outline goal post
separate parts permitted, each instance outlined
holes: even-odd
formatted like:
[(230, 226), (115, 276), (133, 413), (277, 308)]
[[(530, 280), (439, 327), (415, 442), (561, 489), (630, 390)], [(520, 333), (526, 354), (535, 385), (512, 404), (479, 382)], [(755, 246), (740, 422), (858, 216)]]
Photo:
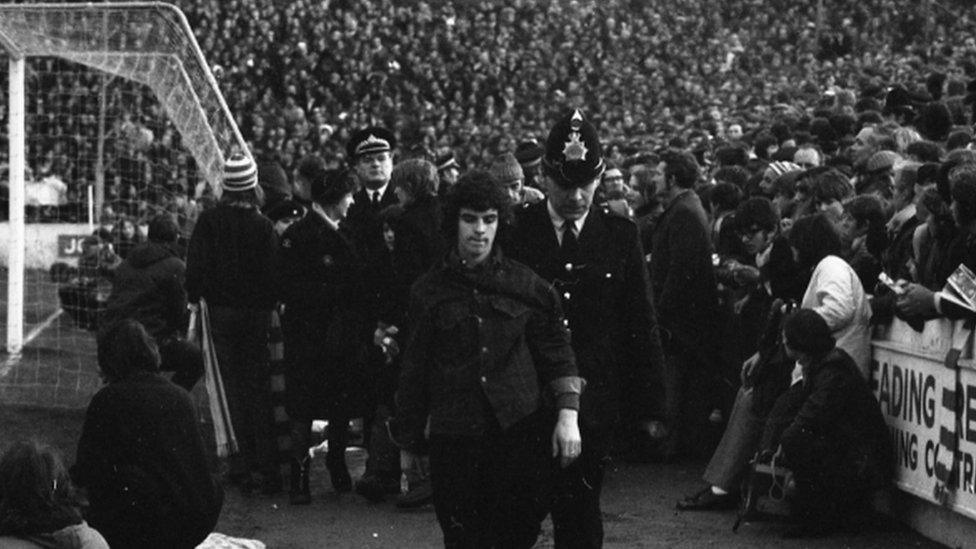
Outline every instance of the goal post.
[[(37, 219), (31, 214), (33, 188), (54, 164), (74, 175), (60, 177), (71, 189), (86, 214), (59, 217), (61, 210), (53, 208), (41, 224), (76, 224), (79, 232), (91, 233), (91, 223), (104, 224), (101, 215), (121, 199), (118, 189), (133, 178), (131, 201), (137, 192), (142, 223), (149, 216), (144, 209), (167, 211), (181, 187), (192, 200), (197, 182), (205, 182), (209, 193), (219, 197), (219, 183), (224, 159), (236, 151), (251, 155), (184, 14), (174, 5), (158, 2), (128, 2), (120, 3), (54, 3), (0, 4), (0, 53), (7, 55), (6, 109), (7, 173), (9, 212), (6, 258), (7, 270), (5, 344), (9, 359), (20, 354), (48, 313), (25, 311), (25, 298), (47, 281), (37, 274), (25, 281), (25, 272), (45, 271), (51, 264), (38, 266), (31, 261)], [(43, 164), (45, 170), (37, 177), (26, 175)], [(81, 232), (81, 218), (87, 218), (89, 228)], [(0, 362), (0, 380), (7, 372)], [(47, 288), (45, 296), (57, 293)]]

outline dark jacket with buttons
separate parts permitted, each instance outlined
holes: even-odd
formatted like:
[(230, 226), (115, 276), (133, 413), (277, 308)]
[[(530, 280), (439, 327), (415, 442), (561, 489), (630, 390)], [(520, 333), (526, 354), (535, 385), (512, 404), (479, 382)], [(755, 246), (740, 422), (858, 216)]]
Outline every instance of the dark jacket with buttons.
[(587, 389), (582, 396), (580, 424), (599, 428), (610, 425), (623, 413), (630, 419), (660, 417), (663, 352), (643, 253), (635, 222), (598, 207), (591, 208), (578, 238), (579, 262), (569, 266), (561, 259), (560, 248), (545, 200), (520, 210), (515, 225), (505, 237), (505, 249), (511, 257), (526, 264), (544, 279), (554, 284), (561, 298), (581, 376), (587, 381)]
[(497, 424), (503, 431), (538, 410), (543, 403), (542, 386), (551, 389), (557, 407), (577, 409), (582, 382), (579, 378), (558, 298), (551, 286), (523, 265), (503, 257), (497, 248), (490, 259), (477, 268), (468, 269), (453, 252), (440, 264), (419, 279), (412, 287), (410, 311), (413, 329), (404, 353), (397, 400), (398, 416), (392, 426), (397, 441), (408, 448), (423, 441), (425, 424), (430, 416), (430, 434), (479, 436)]

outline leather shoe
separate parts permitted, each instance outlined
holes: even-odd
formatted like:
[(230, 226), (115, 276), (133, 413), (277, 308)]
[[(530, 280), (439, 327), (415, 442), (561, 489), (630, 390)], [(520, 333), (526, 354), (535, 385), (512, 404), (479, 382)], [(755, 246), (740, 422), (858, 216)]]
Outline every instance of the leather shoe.
[(386, 495), (399, 493), (400, 489), (398, 481), (392, 480), (385, 480), (375, 475), (364, 475), (361, 479), (356, 482), (355, 488), (357, 493), (373, 503), (383, 502)]
[(687, 497), (677, 503), (677, 509), (684, 511), (698, 511), (727, 510), (734, 509), (738, 506), (739, 500), (738, 496), (734, 494), (715, 494), (709, 486), (697, 493)]
[(424, 480), (410, 487), (408, 491), (398, 496), (396, 506), (401, 509), (411, 509), (423, 506), (432, 500), (432, 483), (428, 480)]

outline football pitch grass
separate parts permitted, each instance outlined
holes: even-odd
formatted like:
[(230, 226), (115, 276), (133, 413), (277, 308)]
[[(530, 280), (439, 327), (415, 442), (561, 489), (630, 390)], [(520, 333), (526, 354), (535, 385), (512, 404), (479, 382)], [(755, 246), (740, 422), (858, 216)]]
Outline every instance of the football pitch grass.
[[(28, 271), (25, 275), (25, 306), (24, 323), (25, 345), (19, 355), (0, 354), (0, 402), (6, 405), (52, 408), (78, 409), (86, 407), (92, 395), (101, 386), (96, 359), (95, 333), (77, 327), (67, 313), (61, 312), (56, 283), (50, 281), (47, 271)], [(0, 334), (0, 341), (6, 342), (7, 270), (3, 269), (0, 279), (0, 308), (4, 317)]]

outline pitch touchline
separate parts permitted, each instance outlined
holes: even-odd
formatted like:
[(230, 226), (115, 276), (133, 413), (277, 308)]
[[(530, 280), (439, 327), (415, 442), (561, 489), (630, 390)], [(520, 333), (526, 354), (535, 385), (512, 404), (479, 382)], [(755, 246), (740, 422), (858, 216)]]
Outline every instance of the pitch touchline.
[[(22, 347), (28, 345), (31, 341), (37, 337), (45, 330), (65, 311), (60, 308), (52, 313), (42, 322), (33, 328), (30, 332), (26, 334), (23, 342)], [(18, 352), (7, 357), (0, 369), (0, 378), (6, 377), (9, 373), (13, 366), (17, 365), (20, 361), (22, 357), (22, 352)]]

